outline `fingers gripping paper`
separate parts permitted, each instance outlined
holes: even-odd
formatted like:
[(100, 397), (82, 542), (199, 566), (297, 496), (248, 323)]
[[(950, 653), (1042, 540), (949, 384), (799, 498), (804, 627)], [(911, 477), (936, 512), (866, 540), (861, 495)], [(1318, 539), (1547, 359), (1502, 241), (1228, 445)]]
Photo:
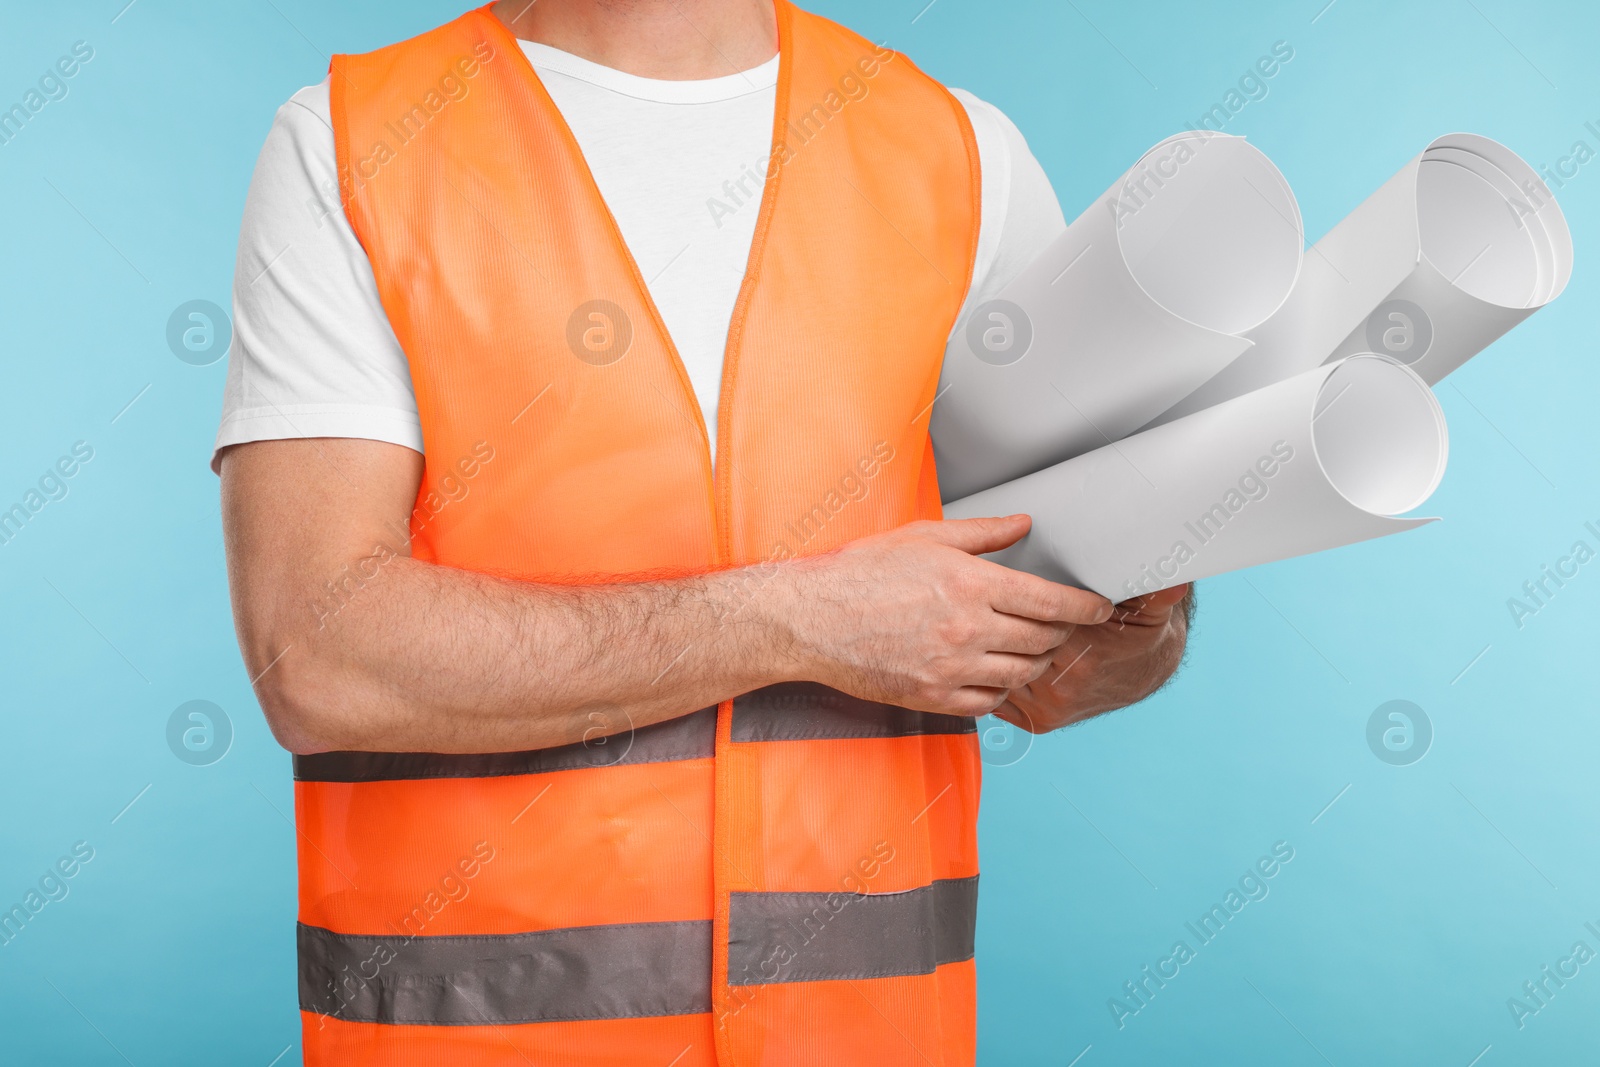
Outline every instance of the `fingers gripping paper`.
[(1365, 351), (1387, 354), (1412, 366), (1427, 383), (1436, 383), (1523, 319), (1558, 296), (1571, 276), (1573, 246), (1567, 224), (1548, 187), (1531, 167), (1503, 145), (1482, 136), (1452, 133), (1433, 142), (1311, 249), (1289, 299), (1267, 321), (1247, 333), (1254, 347), (1152, 423), (1169, 421), (1348, 354)]
[(1115, 601), (1228, 571), (1373, 538), (1435, 521), (1397, 516), (1422, 504), (1436, 488), (1446, 465), (1447, 435), (1442, 412), (1429, 387), (1413, 370), (1383, 355), (1362, 354), (1306, 372), (948, 505), (947, 519), (1029, 512), (1033, 530), (1017, 544), (990, 557), (1003, 564), (1098, 592)]
[(1267, 158), (1239, 137), (1194, 130), (1163, 141), (1150, 150), (996, 299), (977, 306), (958, 332), (943, 371), (931, 428), (944, 498), (965, 496), (1121, 439), (1176, 403), (1252, 346), (1242, 333), (1266, 320), (1290, 293), (1305, 248), (1298, 207), (1282, 176)]

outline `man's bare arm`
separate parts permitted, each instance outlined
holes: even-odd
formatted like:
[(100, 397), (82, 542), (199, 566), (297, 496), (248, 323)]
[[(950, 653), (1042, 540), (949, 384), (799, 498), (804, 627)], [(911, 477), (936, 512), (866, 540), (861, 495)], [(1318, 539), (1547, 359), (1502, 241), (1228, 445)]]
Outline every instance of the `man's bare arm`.
[[(222, 459), (224, 524), (235, 619), (245, 660), (276, 738), (291, 751), (355, 750), (473, 752), (518, 750), (573, 743), (597, 732), (645, 726), (781, 680), (814, 680), (865, 698), (948, 714), (984, 714), (1040, 676), (1075, 624), (1095, 625), (1111, 615), (1103, 598), (975, 558), (1016, 541), (1029, 529), (1027, 517), (915, 523), (812, 558), (667, 581), (587, 586), (553, 586), (503, 580), (411, 559), (405, 533), (422, 473), (422, 457), (408, 448), (373, 441), (324, 438), (257, 442), (229, 448)], [(354, 571), (364, 577), (333, 597), (328, 586)]]

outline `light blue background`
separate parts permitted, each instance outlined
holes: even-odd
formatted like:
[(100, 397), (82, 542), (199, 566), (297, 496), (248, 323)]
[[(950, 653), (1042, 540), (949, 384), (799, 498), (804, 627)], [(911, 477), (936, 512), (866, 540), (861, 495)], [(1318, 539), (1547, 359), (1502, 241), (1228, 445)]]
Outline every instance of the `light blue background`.
[[(1188, 665), (1176, 684), (1146, 705), (1037, 742), (1020, 763), (989, 772), (982, 822), (980, 1060), (986, 1064), (1453, 1064), (1593, 1061), (1600, 962), (1589, 964), (1519, 1031), (1505, 1002), (1600, 923), (1595, 688), (1600, 563), (1591, 564), (1519, 631), (1505, 602), (1597, 520), (1592, 247), (1600, 201), (1600, 162), (1592, 162), (1558, 193), (1580, 250), (1568, 293), (1439, 387), (1453, 435), (1451, 472), (1428, 508), (1447, 520), (1417, 533), (1207, 581)], [(96, 855), (0, 955), (0, 1060), (20, 1063), (285, 1065), (299, 1060), (293, 960), (294, 864), (289, 761), (266, 732), (233, 642), (210, 454), (225, 366), (189, 367), (165, 347), (167, 315), (194, 297), (227, 304), (239, 214), (254, 159), (277, 104), (324, 73), (329, 51), (362, 51), (418, 32), (458, 12), (437, 1), (141, 0), (108, 0), (0, 9), (0, 103), (8, 105), (78, 39), (97, 54), (0, 155), (0, 295), (5, 387), (0, 393), (0, 504), (9, 505), (78, 439), (96, 456), (0, 555), (0, 737), (0, 905), (8, 906), (79, 839)], [(1286, 173), (1316, 238), (1439, 133), (1465, 129), (1501, 139), (1534, 164), (1555, 163), (1600, 120), (1595, 61), (1600, 15), (1590, 3), (1495, 0), (1179, 3), (828, 2), (820, 10), (907, 52), (932, 74), (999, 104), (1026, 132), (1072, 217), (1151, 143), (1199, 117), (1278, 39), (1296, 54), (1227, 128), (1250, 136)], [(1278, 840), (1296, 858), (1121, 1031), (1106, 1002), (1168, 947)], [(1380, 763), (1364, 741), (1370, 711), (1394, 697), (1420, 703), (1437, 731), (1431, 752), (1412, 767)], [(182, 764), (165, 745), (167, 716), (191, 698), (221, 704), (236, 727), (232, 751), (209, 768)]]

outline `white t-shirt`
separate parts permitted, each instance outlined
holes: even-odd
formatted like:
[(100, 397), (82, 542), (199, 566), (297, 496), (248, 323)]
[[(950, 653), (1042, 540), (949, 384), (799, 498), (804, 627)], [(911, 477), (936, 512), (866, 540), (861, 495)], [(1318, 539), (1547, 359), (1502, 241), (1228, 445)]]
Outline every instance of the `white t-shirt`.
[[(407, 361), (381, 305), (371, 266), (339, 204), (327, 82), (302, 89), (279, 109), (258, 161), (244, 209), (234, 285), (234, 336), (212, 469), (226, 446), (257, 440), (314, 437), (370, 438), (422, 450), (422, 435)], [(520, 44), (573, 133), (682, 359), (713, 439), (726, 335), (752, 243), (776, 104), (777, 59), (729, 77), (690, 81), (646, 80), (545, 45), (524, 41)], [(982, 174), (981, 220), (973, 283), (963, 311), (990, 298), (1066, 226), (1047, 178), (1014, 125), (992, 106), (956, 89), (975, 131)]]

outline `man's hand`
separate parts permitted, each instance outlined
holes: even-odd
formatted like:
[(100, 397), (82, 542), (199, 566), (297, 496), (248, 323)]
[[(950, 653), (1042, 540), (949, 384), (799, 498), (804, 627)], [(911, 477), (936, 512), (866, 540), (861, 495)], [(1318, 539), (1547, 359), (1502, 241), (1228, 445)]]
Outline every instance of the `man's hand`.
[(1053, 654), (1076, 628), (1108, 625), (1113, 605), (1098, 594), (1052, 582), (977, 557), (1007, 547), (1027, 533), (1031, 523), (1026, 514), (1007, 517), (918, 522), (848, 544), (833, 553), (795, 562), (791, 575), (799, 602), (791, 624), (797, 645), (810, 653), (802, 668), (808, 676), (857, 696), (926, 711), (963, 715), (984, 715), (1052, 668)]
[(996, 712), (998, 717), (1032, 733), (1048, 732), (1145, 699), (1167, 682), (1181, 662), (1194, 606), (1192, 587), (1184, 584), (1117, 604), (1111, 619), (1094, 626), (1077, 627), (1052, 653), (1050, 668), (1029, 684), (1012, 691), (1008, 699)]

